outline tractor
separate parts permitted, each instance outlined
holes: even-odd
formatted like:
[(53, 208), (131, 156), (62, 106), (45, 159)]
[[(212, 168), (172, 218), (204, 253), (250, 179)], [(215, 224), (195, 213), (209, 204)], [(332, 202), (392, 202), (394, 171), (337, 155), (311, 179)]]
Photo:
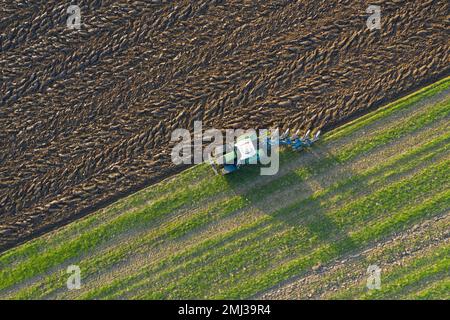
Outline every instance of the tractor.
[[(320, 131), (311, 137), (309, 129), (304, 136), (299, 137), (298, 132), (290, 137), (288, 128), (278, 139), (267, 135), (260, 137), (258, 146), (258, 137), (256, 133), (257, 132), (247, 133), (237, 137), (235, 145), (226, 145), (218, 146), (215, 150), (214, 155), (210, 155), (209, 160), (211, 166), (216, 174), (225, 175), (236, 171), (245, 165), (259, 163), (265, 152), (270, 152), (273, 146), (279, 145), (289, 147), (296, 151), (300, 151), (311, 146), (315, 142), (319, 139)], [(265, 148), (260, 147), (265, 145)]]

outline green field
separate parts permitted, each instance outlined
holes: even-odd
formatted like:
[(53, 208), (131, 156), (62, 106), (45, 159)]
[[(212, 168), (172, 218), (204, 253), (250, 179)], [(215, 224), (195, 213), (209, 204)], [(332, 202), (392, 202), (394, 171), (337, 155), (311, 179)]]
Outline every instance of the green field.
[[(156, 185), (149, 187), (102, 210), (6, 252), (0, 256), (0, 299), (97, 299), (262, 298), (284, 299), (295, 298), (364, 299), (409, 298), (415, 299), (450, 298), (450, 240), (450, 77), (328, 133), (311, 150), (298, 153), (282, 151), (279, 175), (273, 176), (260, 176), (258, 167), (250, 167), (226, 177), (214, 176), (208, 165), (199, 165)], [(382, 290), (367, 290), (365, 269), (371, 264), (378, 264), (382, 270)], [(82, 286), (79, 291), (66, 289), (67, 271), (69, 264), (81, 267)]]

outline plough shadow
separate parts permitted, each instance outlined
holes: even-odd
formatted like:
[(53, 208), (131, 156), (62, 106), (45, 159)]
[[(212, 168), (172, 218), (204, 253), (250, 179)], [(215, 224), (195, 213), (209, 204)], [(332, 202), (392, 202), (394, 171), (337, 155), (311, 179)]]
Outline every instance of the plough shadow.
[[(280, 163), (280, 170), (276, 175), (261, 177), (258, 166), (243, 168), (231, 175), (225, 176), (226, 181), (235, 194), (241, 196), (247, 200), (252, 208), (272, 218), (274, 223), (281, 222), (283, 229), (289, 229), (296, 228), (306, 230), (306, 235), (317, 244), (330, 245), (333, 251), (337, 257), (349, 249), (355, 246), (346, 231), (339, 227), (329, 215), (329, 209), (323, 206), (321, 199), (316, 197), (318, 191), (329, 187), (320, 179), (320, 175), (311, 174), (306, 179), (298, 173), (298, 168), (307, 168), (307, 164), (313, 165), (323, 158), (327, 158), (330, 166), (339, 165), (333, 154), (321, 143), (317, 146), (297, 154), (292, 151), (284, 151)], [(337, 244), (342, 243), (347, 244), (341, 247)], [(322, 263), (326, 261), (318, 261)]]

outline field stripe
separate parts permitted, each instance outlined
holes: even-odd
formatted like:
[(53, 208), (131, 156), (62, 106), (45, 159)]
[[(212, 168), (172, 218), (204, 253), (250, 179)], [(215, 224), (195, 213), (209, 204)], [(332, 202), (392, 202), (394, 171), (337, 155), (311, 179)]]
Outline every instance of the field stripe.
[(434, 282), (430, 285), (422, 290), (408, 295), (408, 296), (404, 297), (409, 300), (425, 300), (430, 299), (435, 300), (439, 299), (444, 300), (450, 300), (450, 277), (446, 277), (438, 282)]

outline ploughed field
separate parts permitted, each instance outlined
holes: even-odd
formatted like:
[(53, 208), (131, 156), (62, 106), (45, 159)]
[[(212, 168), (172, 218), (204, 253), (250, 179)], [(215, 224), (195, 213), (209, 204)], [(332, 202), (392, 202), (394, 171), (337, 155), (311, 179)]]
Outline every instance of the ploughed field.
[[(0, 254), (0, 298), (9, 299), (106, 299), (131, 298), (135, 299), (226, 298), (267, 298), (272, 299), (313, 298), (382, 298), (449, 299), (450, 237), (450, 151), (450, 77), (414, 94), (329, 132), (309, 150), (298, 153), (282, 151), (280, 172), (273, 176), (260, 176), (258, 166), (244, 168), (233, 175), (215, 177), (209, 165), (202, 164), (142, 190), (92, 214)], [(381, 290), (366, 289), (367, 267), (374, 264), (381, 268)], [(78, 265), (81, 272), (81, 289), (69, 291), (65, 285), (71, 274), (66, 272), (69, 265)]]
[(284, 128), (329, 128), (350, 117), (385, 103), (448, 74), (449, 66), (448, 17), (449, 5), (447, 0), (413, 1), (376, 1), (382, 8), (382, 29), (369, 31), (366, 25), (368, 1), (317, 0), (239, 1), (227, 0), (193, 1), (79, 1), (82, 25), (80, 31), (66, 28), (68, 1), (50, 0), (35, 4), (19, 0), (5, 2), (0, 11), (0, 251), (109, 204), (114, 200), (181, 170), (170, 162), (170, 133), (177, 128), (192, 128), (193, 120), (202, 120), (205, 128), (242, 128), (278, 126)]

